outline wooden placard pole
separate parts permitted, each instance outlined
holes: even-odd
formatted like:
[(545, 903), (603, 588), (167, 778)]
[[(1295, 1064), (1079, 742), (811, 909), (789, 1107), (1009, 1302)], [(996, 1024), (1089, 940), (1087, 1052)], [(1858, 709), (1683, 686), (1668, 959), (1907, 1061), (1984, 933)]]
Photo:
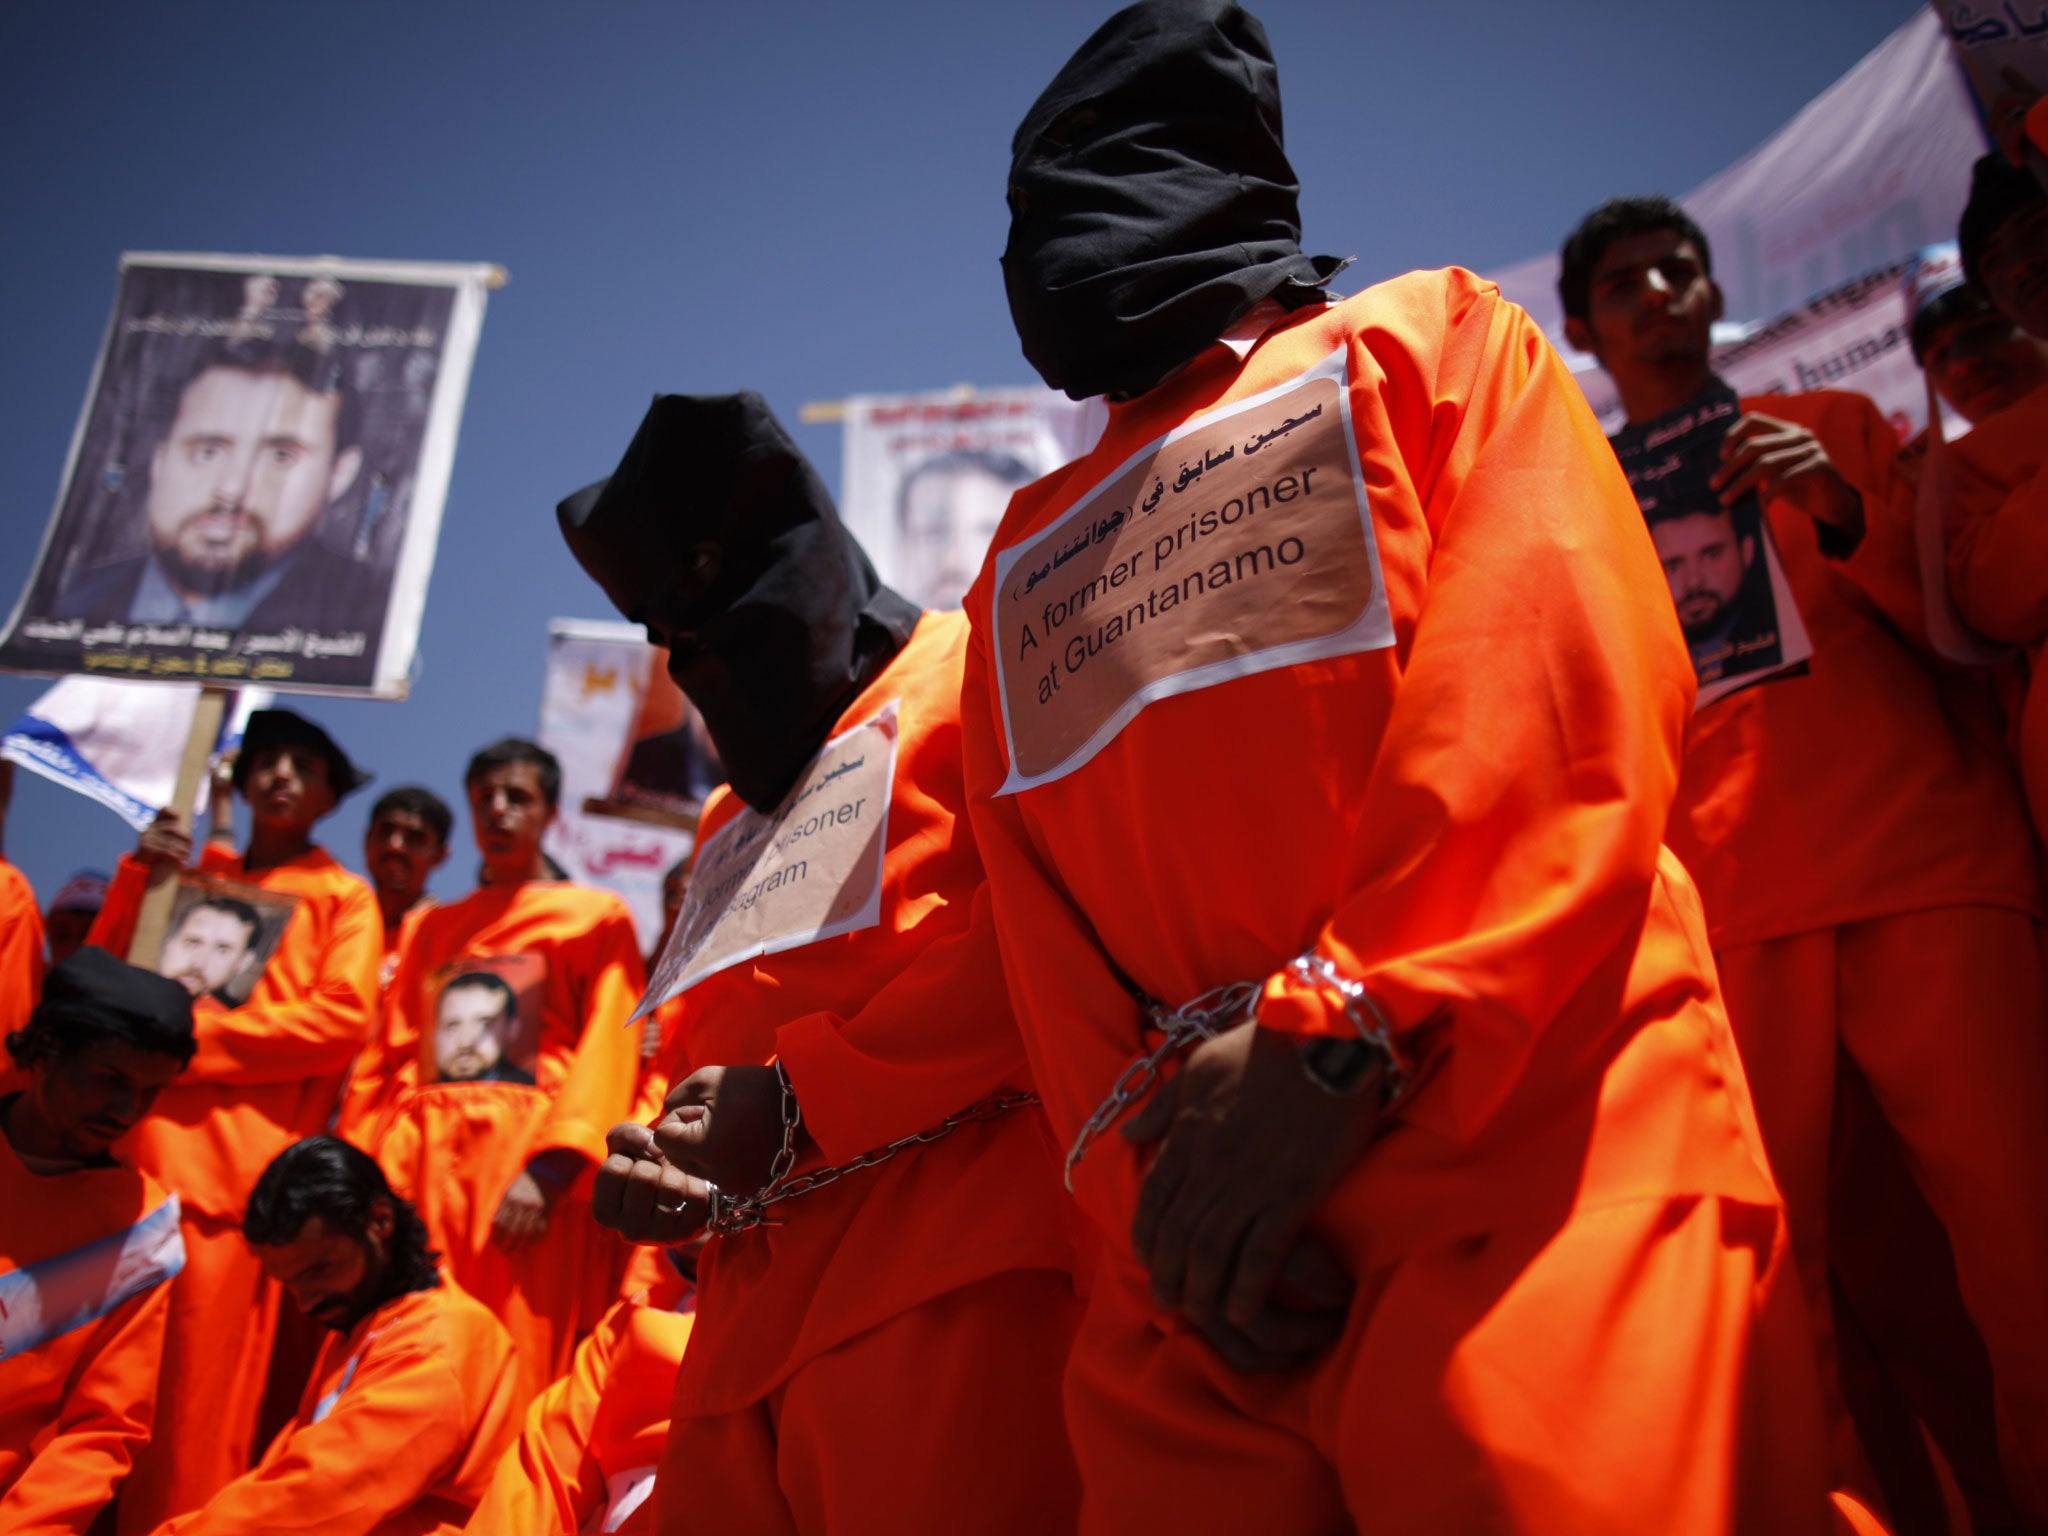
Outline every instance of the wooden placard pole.
[[(194, 821), (193, 811), (233, 690), (206, 685), (199, 694), (169, 805), (188, 823)], [(177, 881), (167, 878), (154, 883), (144, 897), (128, 955), (129, 964), (153, 970), (158, 962), (176, 897)]]

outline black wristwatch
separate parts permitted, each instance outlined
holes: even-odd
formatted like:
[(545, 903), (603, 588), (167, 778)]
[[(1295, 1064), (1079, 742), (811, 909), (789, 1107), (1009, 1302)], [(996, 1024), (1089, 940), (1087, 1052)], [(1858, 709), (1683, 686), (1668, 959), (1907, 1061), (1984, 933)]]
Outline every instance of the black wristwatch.
[(1385, 1055), (1360, 1037), (1316, 1036), (1303, 1041), (1298, 1049), (1302, 1067), (1309, 1080), (1326, 1093), (1339, 1097), (1351, 1097), (1359, 1092), (1376, 1068), (1386, 1063)]

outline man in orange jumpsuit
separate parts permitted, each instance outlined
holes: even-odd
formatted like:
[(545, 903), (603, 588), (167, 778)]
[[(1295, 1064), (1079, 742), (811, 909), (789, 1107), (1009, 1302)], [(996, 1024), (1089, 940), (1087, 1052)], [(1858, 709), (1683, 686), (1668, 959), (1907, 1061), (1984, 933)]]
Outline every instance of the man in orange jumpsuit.
[(140, 1172), (114, 1160), (107, 1149), (135, 1123), (194, 1053), (191, 1001), (180, 985), (88, 948), (52, 969), (39, 1006), (5, 1043), (24, 1086), (0, 1099), (0, 1531), (85, 1534), (114, 1495), (151, 1428), (171, 1277), (185, 1262), (176, 1201)]
[(623, 1246), (589, 1224), (587, 1175), (605, 1156), (605, 1133), (632, 1105), (640, 1063), (638, 1032), (624, 1027), (645, 985), (630, 911), (615, 894), (547, 878), (540, 842), (555, 815), (561, 772), (553, 756), (531, 742), (508, 738), (476, 754), (465, 779), (485, 883), (464, 899), (428, 910), (412, 921), (387, 995), (378, 1052), (396, 1066), (378, 1155), (399, 1191), (414, 1201), (453, 1278), (504, 1321), (519, 1351), (530, 1395), (568, 1370), (573, 1349), (616, 1297)]
[(365, 834), (364, 859), (382, 916), (386, 956), (395, 956), (405, 918), (433, 901), (425, 890), (432, 872), (446, 862), (453, 817), (448, 806), (433, 791), (409, 784), (387, 792), (373, 805)]
[[(1897, 496), (1895, 435), (1863, 396), (1818, 392), (1745, 401), (1724, 442), (1717, 487), (1725, 503), (1757, 493), (1814, 654), (1804, 674), (1771, 678), (1710, 703), (1691, 719), (1669, 839), (1699, 884), (1725, 993), (1775, 1174), (1784, 1193), (1825, 1368), (1833, 1366), (1826, 1324), (1826, 1195), (1837, 1050), (1853, 1059), (1902, 1144), (1924, 1195), (1949, 1232), (1963, 1295), (1988, 1348), (2016, 1453), (2007, 1460), (2016, 1495), (2048, 1514), (2048, 1337), (2037, 1324), (2048, 1277), (2048, 1007), (2041, 966), (2035, 860), (2009, 767), (1996, 739), (1955, 725), (1934, 676), (1886, 620), (1886, 597), (1905, 558), (1886, 542), (1904, 524), (1881, 510)], [(1615, 382), (1633, 430), (1648, 430), (1720, 385), (1709, 365), (1710, 324), (1722, 311), (1703, 234), (1667, 199), (1616, 199), (1588, 216), (1565, 244), (1560, 285), (1571, 341), (1597, 355)]]
[(1020, 1019), (1080, 1204), (1101, 1230), (1104, 1249), (1066, 1385), (1087, 1532), (1815, 1531), (1827, 1520), (1820, 1408), (1779, 1200), (1765, 1168), (1688, 879), (1661, 841), (1693, 679), (1641, 518), (1572, 379), (1528, 318), (1467, 272), (1410, 275), (1333, 306), (1321, 287), (1338, 264), (1304, 256), (1271, 56), (1257, 21), (1220, 0), (1148, 0), (1109, 19), (1031, 108), (1013, 143), (1006, 284), (1026, 357), (1070, 396), (1109, 395), (1109, 426), (1091, 454), (1018, 493), (966, 606), (975, 627), (961, 703), (970, 800)]
[(642, 1250), (659, 1254), (652, 1285), (638, 1286), (613, 1306), (576, 1351), (571, 1371), (535, 1398), (518, 1441), (500, 1460), (490, 1486), (465, 1528), (482, 1536), (515, 1531), (523, 1536), (574, 1536), (583, 1531), (646, 1533), (653, 1530), (650, 1496), (667, 1434), (675, 1380), (695, 1319), (695, 1287), (689, 1270), (672, 1261), (681, 1250)]
[[(241, 1238), (238, 1223), (251, 1189), (271, 1159), (291, 1142), (324, 1129), (335, 1111), (344, 1075), (367, 1034), (376, 999), (380, 921), (369, 888), (311, 840), (314, 825), (365, 780), (323, 728), (289, 710), (252, 713), (233, 770), (233, 784), (249, 806), (252, 830), (243, 854), (210, 838), (198, 869), (296, 903), (262, 974), (240, 1008), (203, 996), (194, 1003), (198, 1050), (191, 1065), (136, 1129), (129, 1145), (136, 1164), (181, 1197), (187, 1265), (172, 1290), (157, 1426), (121, 1496), (121, 1530), (146, 1532), (167, 1517), (197, 1507), (251, 1463), (280, 1298)], [(191, 855), (191, 842), (176, 813), (165, 811), (121, 862), (89, 942), (125, 955), (147, 886), (176, 874)]]
[(510, 1337), (485, 1308), (439, 1272), (418, 1214), (392, 1191), (372, 1158), (337, 1138), (319, 1135), (288, 1148), (265, 1171), (250, 1198), (242, 1229), (269, 1276), (288, 1290), (300, 1310), (330, 1330), (298, 1409), (253, 1469), (218, 1492), (202, 1509), (162, 1524), (156, 1536), (234, 1536), (285, 1531), (313, 1536), (421, 1536), (460, 1530), (488, 1484), (497, 1461), (516, 1436), (525, 1401)]
[[(44, 967), (44, 924), (30, 883), (17, 868), (0, 856), (0, 1035), (21, 1026), (34, 1006)], [(14, 764), (0, 760), (0, 831), (4, 831), (4, 824), (11, 799)]]
[[(690, 888), (651, 995), (681, 993), (673, 1083), (657, 1126), (619, 1126), (594, 1207), (636, 1241), (672, 1242), (705, 1219), (701, 1204), (672, 1209), (702, 1179), (722, 1192), (701, 1274), (701, 1324), (684, 1359), (656, 1501), (657, 1528), (802, 1533), (914, 1530), (1048, 1531), (1071, 1524), (1076, 1490), (1059, 1401), (1060, 1371), (1076, 1315), (1069, 1225), (1004, 984), (960, 774), (958, 701), (966, 622), (960, 614), (922, 613), (879, 582), (810, 466), (757, 395), (658, 397), (613, 477), (561, 506), (569, 547), (622, 613), (669, 650), (671, 674), (703, 716), (731, 782), (706, 806)], [(784, 1203), (772, 1202), (829, 1168), (846, 1170)]]
[[(1985, 637), (2025, 648), (2033, 674), (2039, 674), (2048, 637), (2048, 433), (2048, 390), (2039, 390), (1978, 426), (1951, 447), (1954, 466), (1948, 534), (1948, 572), (1952, 596), (1962, 617)], [(1958, 237), (1966, 270), (1984, 287), (2003, 314), (2038, 340), (2048, 341), (2048, 197), (2032, 173), (1987, 154), (1978, 164)], [(2016, 705), (2016, 741), (2035, 828), (2048, 839), (2048, 693), (2035, 678)]]

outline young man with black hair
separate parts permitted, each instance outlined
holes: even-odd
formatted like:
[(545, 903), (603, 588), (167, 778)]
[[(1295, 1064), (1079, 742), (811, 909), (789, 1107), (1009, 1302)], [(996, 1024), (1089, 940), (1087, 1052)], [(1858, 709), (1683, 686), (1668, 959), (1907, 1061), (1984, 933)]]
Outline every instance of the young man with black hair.
[(1695, 680), (1651, 539), (1582, 394), (1529, 318), (1468, 272), (1413, 273), (1336, 302), (1324, 287), (1340, 263), (1305, 254), (1272, 53), (1258, 21), (1225, 0), (1147, 0), (1107, 19), (1028, 110), (1012, 142), (1005, 283), (1024, 354), (1053, 387), (1110, 400), (1100, 444), (1017, 494), (973, 590), (961, 712), (969, 804), (1017, 1012), (1077, 1200), (1103, 1239), (1064, 1394), (1083, 1483), (1082, 1531), (1813, 1532), (1826, 1520), (1820, 1408), (1783, 1226), (1707, 958), (1695, 891), (1661, 840)]
[(386, 1536), (455, 1529), (468, 1518), (518, 1429), (526, 1401), (509, 1336), (491, 1313), (438, 1271), (425, 1229), (412, 1206), (394, 1194), (374, 1160), (338, 1138), (319, 1135), (286, 1148), (259, 1178), (242, 1221), (243, 1235), (267, 1274), (287, 1291), (302, 1313), (329, 1331), (297, 1410), (253, 1469), (217, 1493), (202, 1509), (164, 1523), (155, 1536), (232, 1536), (284, 1530), (311, 1536)]
[[(2039, 390), (1951, 445), (1954, 473), (1947, 531), (1948, 580), (1958, 613), (1987, 638), (2024, 648), (2033, 674), (2023, 696), (2013, 701), (2014, 734), (2036, 833), (2048, 840), (2048, 691), (2038, 677), (2048, 653), (2048, 390)], [(1991, 154), (1978, 161), (1958, 236), (1964, 266), (2007, 318), (2035, 339), (2048, 343), (2048, 197), (2033, 173)]]
[[(199, 1048), (191, 1066), (134, 1133), (132, 1152), (139, 1166), (182, 1196), (188, 1264), (174, 1289), (157, 1432), (139, 1460), (121, 1501), (121, 1530), (139, 1532), (198, 1505), (247, 1468), (253, 1454), (281, 1298), (241, 1241), (238, 1222), (252, 1186), (274, 1156), (297, 1139), (325, 1130), (336, 1110), (345, 1074), (368, 1034), (376, 1005), (380, 920), (370, 889), (313, 840), (314, 827), (367, 779), (320, 725), (288, 709), (252, 713), (232, 769), (232, 785), (249, 807), (250, 829), (245, 849), (212, 835), (200, 852), (197, 869), (297, 902), (263, 971), (238, 1008), (204, 995), (194, 1005)], [(177, 876), (192, 857), (192, 840), (178, 811), (163, 811), (118, 868), (88, 942), (125, 955), (148, 887)]]
[[(464, 777), (485, 879), (471, 896), (426, 910), (411, 921), (387, 993), (377, 1052), (394, 1066), (383, 1103), (366, 1114), (382, 1130), (376, 1152), (398, 1188), (413, 1198), (452, 1275), (507, 1323), (532, 1391), (567, 1370), (572, 1350), (614, 1300), (623, 1262), (622, 1245), (589, 1222), (587, 1174), (605, 1155), (604, 1133), (631, 1108), (640, 1062), (638, 1032), (624, 1028), (646, 980), (630, 912), (615, 894), (549, 878), (541, 842), (556, 813), (562, 776), (553, 755), (531, 742), (509, 737), (475, 754)], [(477, 970), (503, 975), (537, 1019), (537, 1034), (521, 1036), (497, 1074), (471, 1080), (443, 1076), (438, 1035), (443, 994)]]
[(172, 1279), (184, 1264), (178, 1199), (109, 1153), (194, 1055), (192, 1002), (184, 987), (88, 946), (52, 968), (27, 1023), (4, 1037), (13, 1072), (0, 1075), (0, 1531), (86, 1534), (115, 1494), (151, 1431)]
[[(2048, 1338), (2036, 1324), (2048, 1288), (2048, 1014), (2039, 947), (2040, 890), (2023, 811), (1997, 747), (1955, 727), (1933, 674), (1905, 640), (1899, 570), (1912, 570), (1908, 519), (1896, 514), (1898, 441), (1874, 405), (1862, 396), (1822, 391), (1742, 400), (1716, 483), (1724, 503), (1757, 492), (1814, 651), (1809, 669), (1719, 698), (1691, 718), (1668, 838), (1700, 886), (1720, 977), (1775, 1176), (1787, 1199), (1794, 1249), (1825, 1372), (1833, 1373), (1825, 1221), (1837, 1052), (1855, 1060), (1949, 1232), (1964, 1295), (1989, 1348), (2017, 1454), (2007, 1464), (2023, 1499), (2048, 1493)], [(1668, 199), (1623, 197), (1594, 210), (1565, 242), (1559, 286), (1571, 342), (1595, 355), (1615, 382), (1631, 426), (1649, 426), (1721, 385), (1711, 368), (1710, 326), (1723, 310), (1704, 233)]]
[(425, 787), (406, 785), (388, 791), (372, 806), (364, 842), (365, 866), (383, 918), (384, 942), (386, 957), (396, 956), (401, 928), (407, 916), (432, 899), (425, 894), (429, 876), (446, 861), (453, 820), (449, 806)]

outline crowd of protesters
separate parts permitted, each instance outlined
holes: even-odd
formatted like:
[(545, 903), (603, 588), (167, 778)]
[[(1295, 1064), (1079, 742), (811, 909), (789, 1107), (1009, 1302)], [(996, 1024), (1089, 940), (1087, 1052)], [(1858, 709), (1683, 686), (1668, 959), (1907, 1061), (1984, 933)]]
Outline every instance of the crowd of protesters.
[[(1665, 197), (1604, 202), (1562, 242), (1564, 335), (1612, 377), (1634, 442), (1656, 445), (1732, 398), (1708, 505), (1642, 506), (1550, 343), (1488, 284), (1453, 268), (1334, 297), (1335, 261), (1302, 254), (1273, 63), (1257, 21), (1223, 0), (1145, 0), (1105, 22), (1035, 103), (1014, 142), (1005, 282), (1024, 353), (1054, 387), (1113, 402), (1101, 444), (1015, 496), (964, 612), (922, 612), (880, 582), (787, 433), (754, 394), (659, 397), (612, 473), (558, 506), (567, 551), (668, 656), (728, 776), (664, 889), (666, 935), (640, 935), (619, 897), (563, 879), (543, 849), (563, 788), (551, 753), (515, 736), (478, 749), (463, 777), (477, 885), (452, 902), (426, 895), (459, 840), (457, 812), (417, 786), (376, 800), (355, 874), (317, 840), (320, 822), (371, 779), (322, 726), (287, 708), (258, 710), (215, 774), (207, 834), (166, 810), (111, 873), (79, 872), (47, 904), (0, 866), (0, 1532), (1687, 1532), (2048, 1530), (2048, 906), (2048, 691), (2030, 686), (2048, 626), (2048, 202), (2020, 128), (1977, 165), (1954, 251), (1913, 267), (1910, 346), (1954, 424), (1904, 444), (1872, 402), (1847, 391), (1734, 397), (1712, 365), (1721, 298), (1705, 233)], [(1811, 654), (1694, 709), (1703, 644), (1736, 645), (1765, 539)], [(1156, 538), (1168, 463), (1214, 507)]]

